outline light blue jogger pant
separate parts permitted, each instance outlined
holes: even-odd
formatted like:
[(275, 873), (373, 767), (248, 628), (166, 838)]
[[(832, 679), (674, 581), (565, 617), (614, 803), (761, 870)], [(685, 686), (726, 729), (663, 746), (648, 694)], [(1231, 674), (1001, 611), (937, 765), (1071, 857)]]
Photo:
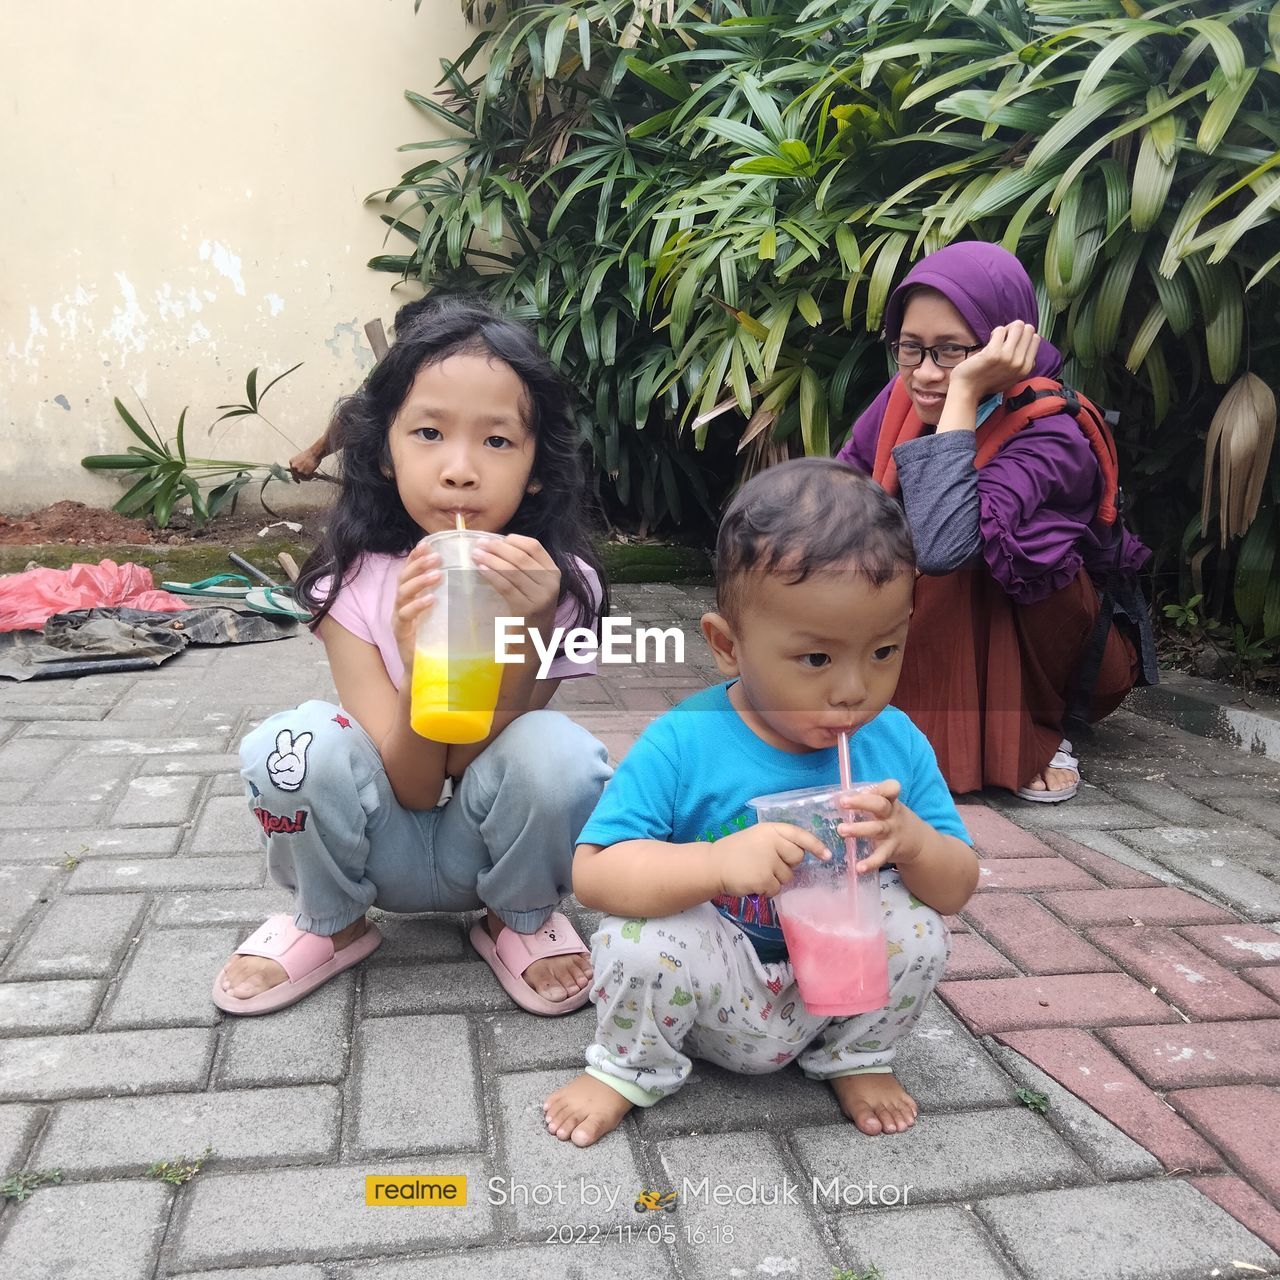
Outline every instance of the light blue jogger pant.
[(464, 911), (488, 906), (515, 932), (534, 933), (569, 891), (574, 844), (611, 773), (604, 746), (561, 712), (531, 710), (514, 721), (468, 766), (449, 801), (430, 810), (411, 811), (398, 804), (375, 745), (356, 721), (328, 702), (313, 701), (274, 716), (249, 733), (241, 744), (242, 773), (253, 812), (264, 829), (271, 878), (295, 894), (295, 925), (320, 935), (332, 935), (375, 906), (391, 912)]

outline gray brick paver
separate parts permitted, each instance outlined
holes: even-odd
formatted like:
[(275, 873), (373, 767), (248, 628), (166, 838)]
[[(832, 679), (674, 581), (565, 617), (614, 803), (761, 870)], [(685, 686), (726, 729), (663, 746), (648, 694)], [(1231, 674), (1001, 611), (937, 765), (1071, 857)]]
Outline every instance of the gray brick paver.
[(52, 902), (36, 926), (28, 932), (3, 971), (6, 979), (105, 977), (114, 973), (141, 917), (145, 904), (138, 895), (97, 895), (92, 898), (75, 896), (61, 897)]
[[(495, 1213), (483, 1191), (489, 1176), (485, 1162), (471, 1155), (442, 1157), (425, 1170), (422, 1161), (373, 1161), (328, 1168), (276, 1170), (208, 1176), (195, 1180), (165, 1243), (176, 1271), (224, 1266), (339, 1259), (364, 1259), (372, 1256), (416, 1253), (435, 1248), (459, 1248), (494, 1235)], [(367, 1208), (365, 1202), (365, 1175), (374, 1174), (460, 1174), (468, 1178), (468, 1204), (460, 1208)]]
[(39, 1168), (60, 1168), (78, 1178), (96, 1175), (138, 1176), (154, 1161), (199, 1155), (207, 1146), (214, 1150), (206, 1170), (221, 1169), (236, 1161), (263, 1164), (313, 1163), (336, 1153), (342, 1098), (331, 1084), (300, 1087), (229, 1092), (160, 1094), (147, 1097), (65, 1101), (56, 1105), (32, 1159)]
[[(242, 793), (238, 792), (234, 795), (212, 797), (206, 801), (191, 838), (190, 853), (198, 855), (215, 855), (256, 853), (265, 860), (262, 842), (262, 828), (253, 815)], [(293, 813), (291, 808), (282, 805), (278, 812)]]
[(465, 1018), (453, 1015), (368, 1020), (361, 1027), (356, 1046), (357, 1057), (355, 1143), (361, 1152), (477, 1150), (483, 1145), (483, 1118), (479, 1095), (479, 1079), (471, 1031)]
[(842, 1264), (861, 1272), (874, 1266), (883, 1280), (919, 1280), (923, 1277), (952, 1277), (967, 1280), (1012, 1280), (1016, 1276), (977, 1216), (965, 1206), (953, 1205), (898, 1209), (870, 1209), (843, 1216), (836, 1228)]
[(198, 796), (201, 780), (194, 775), (168, 777), (162, 775), (135, 778), (129, 785), (112, 814), (112, 823), (118, 825), (170, 825), (183, 823), (189, 818)]
[(101, 1182), (45, 1187), (12, 1211), (12, 1221), (0, 1246), (0, 1275), (28, 1280), (151, 1280), (155, 1251), (164, 1232), (174, 1189), (156, 1181)]
[(214, 978), (241, 938), (240, 926), (228, 926), (147, 931), (132, 954), (114, 996), (100, 1021), (104, 1028), (119, 1029), (147, 1027), (213, 1025), (223, 1017), (209, 998)]
[(220, 1054), (213, 1073), (217, 1087), (230, 1089), (310, 1082), (338, 1082), (346, 1076), (351, 1045), (352, 1008), (354, 1001), (354, 975), (347, 971), (295, 1005), (264, 1017), (225, 1017)]
[(45, 1101), (74, 1096), (99, 1096), (124, 1092), (145, 1093), (197, 1089), (205, 1085), (213, 1049), (213, 1033), (203, 1027), (0, 1039), (0, 1101)]
[(80, 980), (51, 980), (44, 981), (0, 983), (0, 1035), (53, 1031), (73, 1031), (87, 1028), (92, 1022), (103, 997), (105, 985), (102, 981)]
[(260, 856), (246, 857), (173, 857), (137, 861), (106, 859), (83, 863), (73, 871), (66, 890), (71, 893), (85, 893), (217, 888), (260, 888), (266, 875), (265, 860)]
[(1139, 1280), (1195, 1280), (1211, 1274), (1249, 1274), (1230, 1265), (1238, 1261), (1268, 1272), (1280, 1264), (1276, 1253), (1188, 1183), (1174, 1178), (1154, 1181), (999, 1197), (978, 1202), (974, 1207), (1008, 1255), (1034, 1280), (1097, 1280), (1102, 1276)]
[(27, 1157), (38, 1130), (45, 1117), (45, 1109), (37, 1106), (18, 1104), (0, 1105), (0, 1181), (11, 1173), (30, 1168)]
[[(934, 1203), (1002, 1192), (1093, 1182), (1091, 1171), (1041, 1118), (1022, 1108), (923, 1115), (912, 1128), (885, 1141), (856, 1134), (848, 1124), (798, 1131), (792, 1140), (806, 1170), (827, 1185), (835, 1175), (846, 1181), (879, 1186), (910, 1184), (912, 1203)], [(843, 1207), (839, 1201), (823, 1196), (819, 1205), (833, 1211)], [(957, 1153), (982, 1151), (982, 1159), (957, 1159)]]
[[(542, 1108), (543, 1098), (566, 1081), (564, 1072), (534, 1072), (499, 1076), (495, 1087), (505, 1163), (498, 1176), (504, 1176), (503, 1192), (510, 1198), (505, 1208), (514, 1214), (516, 1237), (535, 1237), (561, 1225), (605, 1225), (632, 1224), (638, 1220), (633, 1207), (635, 1193), (646, 1183), (630, 1145), (628, 1122), (588, 1150), (555, 1139), (547, 1130)], [(520, 1192), (519, 1188), (545, 1187), (553, 1202), (542, 1206), (534, 1203), (534, 1191)], [(599, 1204), (591, 1203), (599, 1192)]]
[(111, 827), (105, 825), (88, 828), (30, 830), (10, 830), (0, 837), (0, 862), (51, 862), (62, 865), (69, 856), (82, 862), (102, 858), (145, 857), (167, 857), (177, 849), (182, 833), (179, 827)]

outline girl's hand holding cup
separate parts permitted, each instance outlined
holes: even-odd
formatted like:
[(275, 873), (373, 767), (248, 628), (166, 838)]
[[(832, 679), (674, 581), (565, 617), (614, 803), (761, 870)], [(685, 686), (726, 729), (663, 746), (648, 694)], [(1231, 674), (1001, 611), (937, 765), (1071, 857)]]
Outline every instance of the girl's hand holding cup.
[(434, 590), (441, 585), (443, 577), (441, 556), (426, 545), (424, 541), (415, 546), (409, 554), (399, 576), (392, 618), (392, 628), (400, 657), (407, 672), (412, 669), (418, 620), (435, 602)]
[(491, 538), (475, 547), (472, 560), (508, 606), (510, 616), (524, 619), (527, 627), (539, 629), (549, 635), (555, 619), (559, 597), (561, 575), (551, 556), (536, 539), (524, 535), (511, 534), (504, 536)]

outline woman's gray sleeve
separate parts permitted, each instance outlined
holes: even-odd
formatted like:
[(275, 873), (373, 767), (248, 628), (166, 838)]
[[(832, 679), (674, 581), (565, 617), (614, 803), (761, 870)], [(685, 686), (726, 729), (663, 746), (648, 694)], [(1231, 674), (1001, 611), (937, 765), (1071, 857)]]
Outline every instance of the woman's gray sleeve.
[(976, 444), (974, 432), (956, 431), (920, 437), (899, 445), (893, 451), (907, 517), (915, 544), (919, 569), (926, 574), (939, 575), (956, 571), (979, 552), (981, 544), (979, 517), (978, 474), (974, 463)]

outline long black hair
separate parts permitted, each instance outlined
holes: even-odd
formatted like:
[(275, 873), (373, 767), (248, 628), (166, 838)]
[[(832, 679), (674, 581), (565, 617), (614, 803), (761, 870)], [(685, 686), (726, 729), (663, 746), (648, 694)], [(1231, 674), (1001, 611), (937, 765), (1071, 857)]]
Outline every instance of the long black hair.
[[(420, 371), (459, 353), (476, 353), (506, 364), (516, 373), (525, 389), (527, 422), (536, 449), (530, 478), (540, 481), (537, 493), (526, 493), (504, 532), (535, 537), (551, 557), (561, 574), (561, 600), (570, 595), (577, 605), (579, 625), (592, 626), (608, 611), (608, 591), (601, 562), (587, 530), (588, 501), (581, 437), (574, 420), (565, 384), (529, 329), (474, 300), (452, 298), (436, 302), (398, 327), (396, 340), (356, 393), (340, 402), (335, 414), (335, 447), (341, 450), (338, 498), (328, 514), (323, 540), (303, 566), (297, 585), (297, 596), (313, 610), (313, 625), (326, 616), (352, 566), (366, 553), (406, 554), (424, 535), (403, 507), (391, 470), (388, 431)], [(587, 563), (598, 575), (604, 596), (599, 609), (578, 561)]]

